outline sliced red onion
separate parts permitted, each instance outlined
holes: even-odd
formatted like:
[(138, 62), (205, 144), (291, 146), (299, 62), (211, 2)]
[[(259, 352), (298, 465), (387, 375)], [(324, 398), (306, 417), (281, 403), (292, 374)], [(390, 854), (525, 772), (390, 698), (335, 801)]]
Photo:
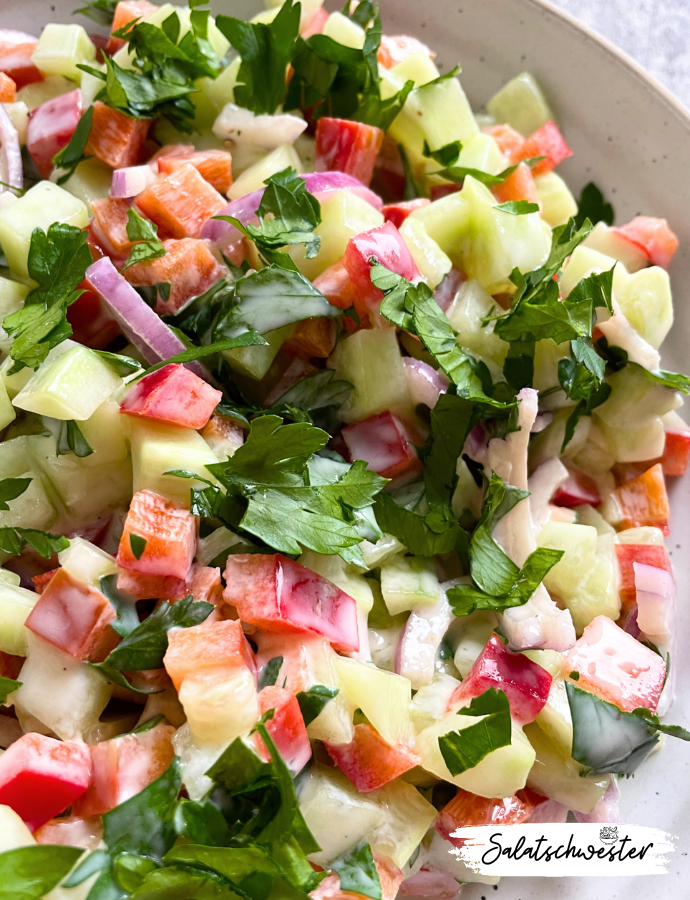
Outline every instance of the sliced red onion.
[(615, 776), (611, 775), (607, 789), (603, 795), (590, 812), (586, 814), (573, 810), (573, 814), (579, 823), (623, 824), (620, 809), (620, 797), (617, 780)]
[(541, 824), (562, 823), (566, 822), (569, 810), (566, 806), (555, 800), (548, 799), (536, 807), (525, 822), (525, 824)]
[(635, 604), (630, 606), (620, 622), (620, 627), (627, 633), (636, 639), (640, 638), (641, 632), (637, 619), (637, 605)]
[(110, 197), (118, 199), (127, 199), (135, 197), (156, 181), (156, 176), (149, 165), (141, 165), (114, 170), (112, 178)]
[(640, 563), (634, 562), (633, 566), (636, 592), (637, 612), (637, 623), (641, 631), (655, 643), (667, 644), (673, 632), (676, 593), (674, 579), (669, 572), (663, 569)]
[(474, 461), (484, 463), (487, 451), (487, 440), (483, 425), (479, 422), (470, 432), (465, 442), (463, 453), (467, 454)]
[(19, 138), (17, 131), (4, 106), (0, 103), (0, 181), (4, 182), (0, 187), (0, 193), (9, 189), (5, 185), (20, 189), (23, 187), (23, 168)]
[(424, 404), (431, 408), (435, 406), (441, 393), (445, 393), (449, 384), (449, 379), (442, 373), (435, 370), (425, 362), (409, 357), (405, 357), (403, 363), (412, 400), (415, 405)]
[(272, 150), (284, 144), (292, 144), (306, 129), (308, 124), (305, 120), (291, 114), (265, 115), (257, 115), (247, 109), (239, 107), (232, 103), (227, 103), (214, 122), (213, 133), (222, 140), (231, 140), (236, 144), (249, 144), (268, 150)]
[[(91, 265), (86, 272), (86, 278), (101, 297), (126, 336), (150, 364), (158, 363), (188, 349), (179, 338), (144, 301), (136, 291), (117, 270), (108, 257), (104, 257)], [(197, 360), (186, 364), (188, 368), (207, 381), (210, 377), (208, 372)]]
[[(384, 202), (357, 179), (344, 173), (334, 172), (310, 173), (302, 176), (306, 183), (307, 190), (314, 195), (323, 195), (338, 190), (349, 189), (376, 208), (381, 209)], [(250, 221), (256, 214), (263, 196), (264, 187), (229, 203), (217, 215), (228, 216), (238, 219), (243, 225)], [(239, 236), (237, 229), (228, 222), (212, 218), (207, 221), (203, 227), (201, 237), (222, 245), (230, 242)]]
[(437, 602), (431, 606), (419, 608), (411, 612), (400, 639), (396, 656), (396, 672), (410, 679), (413, 689), (417, 690), (430, 683), (434, 676), (436, 655), (441, 642), (453, 619), (453, 613), (444, 590)]

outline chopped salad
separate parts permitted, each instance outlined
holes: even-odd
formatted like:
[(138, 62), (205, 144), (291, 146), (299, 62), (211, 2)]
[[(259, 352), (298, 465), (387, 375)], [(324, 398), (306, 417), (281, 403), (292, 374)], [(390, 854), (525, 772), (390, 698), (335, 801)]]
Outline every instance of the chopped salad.
[(141, 0), (91, 0), (72, 24), (47, 24), (39, 37), (0, 29), (0, 705), (0, 895), (25, 900), (221, 900), (453, 897), (476, 876), (453, 854), (467, 825), (533, 822), (620, 822), (619, 779), (632, 775), (666, 737), (690, 740), (690, 732), (661, 721), (673, 698), (676, 593), (665, 537), (669, 536), (668, 478), (684, 475), (690, 454), (690, 429), (678, 414), (690, 378), (661, 369), (659, 349), (674, 321), (668, 267), (679, 243), (666, 220), (643, 215), (615, 226), (614, 210), (593, 182), (576, 199), (556, 168), (572, 154), (539, 83), (526, 72), (506, 83), (480, 111), (472, 111), (458, 77), (415, 37), (387, 35), (371, 0), (328, 13), (319, 0), (273, 2), (250, 22), (211, 12), (202, 0), (180, 7)]

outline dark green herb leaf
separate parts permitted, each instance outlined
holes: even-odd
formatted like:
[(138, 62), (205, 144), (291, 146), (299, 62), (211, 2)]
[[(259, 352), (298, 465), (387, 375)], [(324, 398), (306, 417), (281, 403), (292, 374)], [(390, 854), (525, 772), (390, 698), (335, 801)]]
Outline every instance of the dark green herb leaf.
[(205, 346), (197, 347), (192, 347), (176, 355), (151, 366), (141, 373), (141, 378), (167, 365), (185, 363), (204, 358), (228, 350), (257, 345), (265, 345), (266, 341), (258, 334), (250, 330), (235, 337), (219, 340)]
[(82, 432), (77, 422), (73, 420), (52, 420), (57, 424), (56, 447), (56, 455), (63, 455), (68, 453), (72, 453), (79, 458), (84, 458), (90, 455), (94, 452)]
[(445, 168), (454, 166), (457, 161), (462, 149), (462, 143), (458, 140), (452, 142), (441, 147), (436, 150), (431, 150), (427, 141), (424, 140), (423, 154), (426, 158), (430, 158)]
[(260, 690), (267, 686), (271, 686), (275, 685), (277, 679), (284, 660), (282, 656), (277, 656), (268, 661), (261, 672), (257, 687)]
[(334, 698), (338, 693), (338, 689), (332, 688), (322, 685), (314, 685), (307, 691), (299, 691), (296, 696), (306, 726), (316, 719), (323, 710), (329, 700)]
[(117, 618), (110, 624), (119, 636), (124, 638), (138, 627), (140, 623), (136, 608), (134, 599), (128, 595), (118, 590), (117, 586), (118, 574), (108, 575), (100, 578), (100, 589), (117, 613)]
[(23, 546), (26, 542), (44, 558), (49, 559), (53, 554), (65, 549), (69, 546), (69, 541), (66, 537), (34, 529), (30, 529), (8, 526), (0, 527), (0, 551), (13, 555), (19, 555)]
[(113, 19), (118, 0), (92, 0), (84, 6), (73, 11), (73, 15), (81, 14), (91, 19), (97, 23), (108, 27), (112, 26)]
[(0, 675), (0, 706), (6, 702), (8, 695), (20, 687), (22, 682), (6, 677)]
[(129, 537), (130, 547), (136, 559), (139, 560), (145, 551), (147, 544), (147, 540), (141, 536), (131, 533)]
[(192, 843), (212, 847), (223, 847), (229, 845), (231, 836), (227, 823), (220, 810), (210, 801), (198, 802), (184, 800), (179, 803), (175, 817), (175, 825), (178, 834), (189, 839)]
[(0, 510), (6, 511), (10, 509), (8, 502), (15, 499), (23, 494), (30, 485), (32, 478), (5, 478), (0, 481)]
[(371, 92), (364, 97), (360, 105), (353, 114), (352, 118), (357, 121), (388, 131), (404, 106), (407, 98), (414, 88), (413, 80), (408, 80), (398, 92), (386, 100), (382, 100), (377, 92)]
[(343, 380), (335, 380), (335, 369), (324, 369), (309, 377), (303, 379), (285, 392), (276, 402), (276, 406), (282, 406), (287, 405), (300, 408), (310, 412), (331, 407), (340, 407), (345, 403), (354, 389), (352, 384)]
[(104, 362), (109, 364), (120, 377), (127, 377), (137, 372), (142, 369), (142, 365), (134, 359), (123, 355), (101, 350), (93, 350)]
[(157, 225), (141, 217), (132, 207), (127, 212), (128, 218), (126, 229), (129, 240), (135, 243), (130, 252), (126, 262), (121, 271), (123, 271), (138, 263), (163, 257), (166, 251), (158, 237)]
[(612, 205), (604, 200), (603, 194), (595, 184), (590, 182), (582, 190), (578, 204), (578, 212), (575, 218), (575, 223), (578, 228), (582, 226), (587, 219), (594, 225), (602, 221), (608, 225), (612, 225), (614, 221), (614, 211)]
[(376, 11), (374, 4), (369, 0), (361, 0), (353, 9), (351, 1), (347, 0), (341, 12), (361, 27), (365, 29), (375, 15)]
[(93, 105), (81, 117), (73, 134), (68, 144), (54, 156), (53, 163), (56, 168), (67, 170), (57, 179), (57, 184), (61, 185), (71, 178), (79, 164), (87, 158), (85, 151), (91, 131), (93, 122)]
[(517, 201), (510, 201), (498, 204), (493, 208), (514, 215), (524, 215), (539, 212), (539, 206), (537, 203), (533, 203), (523, 200), (519, 200)]
[(382, 900), (383, 893), (380, 878), (376, 867), (372, 850), (368, 843), (362, 843), (347, 854), (338, 858), (331, 863), (331, 868), (340, 876), (340, 891), (355, 893), (376, 900)]
[(483, 716), (481, 721), (455, 732), (448, 733), (439, 737), (439, 748), (451, 775), (456, 776), (474, 767), (491, 752), (511, 744), (511, 722), (509, 702), (504, 692), (491, 688), (484, 693), (473, 699), (469, 707), (458, 710), (458, 715)]
[(72, 868), (82, 853), (84, 849), (57, 845), (45, 845), (37, 844), (7, 851), (0, 854), (0, 895), (9, 900), (39, 900), (60, 883)]
[(686, 395), (690, 393), (690, 377), (682, 374), (674, 373), (662, 370), (651, 371), (630, 361), (628, 365), (633, 366), (650, 380), (667, 388), (674, 391), (679, 391)]

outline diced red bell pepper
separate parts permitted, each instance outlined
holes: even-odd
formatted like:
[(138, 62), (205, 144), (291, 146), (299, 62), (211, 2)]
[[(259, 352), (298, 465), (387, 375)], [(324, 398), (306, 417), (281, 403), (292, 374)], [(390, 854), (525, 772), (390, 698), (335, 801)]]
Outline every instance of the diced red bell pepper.
[(373, 285), (370, 278), (371, 258), (376, 259), (380, 264), (409, 281), (417, 281), (421, 275), (408, 248), (397, 229), (390, 221), (381, 226), (353, 237), (349, 241), (343, 259), (343, 264), (351, 279), (357, 313), (363, 322), (378, 313), (378, 308), (384, 293)]
[(25, 660), (24, 657), (12, 655), (0, 650), (0, 677), (10, 678), (16, 680)]
[(9, 806), (22, 818), (32, 832), (75, 802), (88, 787), (90, 778), (90, 758), (87, 744), (68, 741), (61, 741), (36, 733), (28, 733), (13, 743), (0, 757), (0, 804)]
[(137, 196), (136, 205), (140, 211), (158, 225), (161, 237), (183, 238), (187, 237), (198, 238), (204, 223), (226, 205), (226, 200), (204, 179), (196, 168), (188, 162), (178, 169), (160, 180)]
[(538, 203), (539, 201), (533, 174), (529, 167), (524, 163), (520, 163), (514, 171), (500, 184), (492, 188), (492, 192), (498, 203), (523, 200), (532, 203)]
[(353, 285), (349, 273), (341, 260), (329, 267), (314, 280), (313, 284), (328, 300), (331, 304), (341, 309), (347, 309), (355, 305), (355, 295)]
[(280, 656), (283, 660), (276, 682), (294, 694), (303, 691), (307, 691), (323, 677), (314, 670), (313, 660), (322, 662), (319, 668), (323, 669), (323, 661), (335, 657), (335, 652), (327, 641), (319, 637), (289, 634), (279, 634), (263, 631), (254, 636), (258, 648), (256, 658), (257, 670), (262, 671), (269, 661)]
[(81, 93), (78, 89), (48, 100), (34, 110), (29, 120), (27, 132), (27, 148), (33, 159), (39, 172), (43, 178), (49, 178), (54, 168), (53, 161), (54, 156), (69, 143), (80, 119), (82, 111)]
[(290, 337), (283, 345), (282, 350), (292, 355), (306, 359), (316, 358), (327, 359), (335, 348), (337, 333), (337, 327), (334, 319), (326, 317), (307, 319), (297, 324)]
[(72, 327), (74, 340), (93, 349), (104, 349), (117, 337), (120, 332), (119, 326), (106, 310), (100, 296), (93, 290), (88, 282), (84, 280), (77, 289), (85, 292), (73, 303), (67, 307), (66, 318)]
[(353, 741), (348, 744), (325, 744), (326, 749), (333, 760), (361, 794), (374, 791), (420, 764), (420, 758), (408, 747), (401, 744), (391, 746), (368, 722), (355, 725)]
[(126, 229), (130, 204), (126, 199), (98, 198), (90, 203), (95, 217), (90, 226), (94, 236), (103, 252), (111, 257), (116, 265), (124, 263), (134, 244), (128, 236)]
[(170, 576), (156, 575), (147, 575), (132, 571), (123, 571), (118, 576), (117, 586), (119, 590), (137, 599), (163, 599), (174, 602), (184, 598), (189, 594), (186, 580)]
[(237, 619), (204, 623), (174, 632), (169, 635), (169, 644), (164, 659), (164, 666), (178, 692), (182, 683), (187, 676), (199, 676), (222, 672), (228, 675), (245, 668), (255, 673), (255, 662), (251, 648), (243, 632), (241, 624)]
[(125, 414), (153, 419), (198, 430), (206, 425), (213, 411), (222, 398), (222, 392), (215, 389), (197, 375), (181, 364), (169, 364), (137, 381), (120, 404), (120, 411)]
[(328, 639), (337, 650), (356, 651), (359, 647), (357, 620), (357, 606), (355, 600), (325, 578), (302, 565), (282, 555), (239, 554), (228, 557), (225, 573), (226, 586), (223, 592), (224, 601), (235, 607), (242, 621), (268, 631), (291, 634), (314, 634)]
[(568, 466), (569, 477), (556, 491), (551, 501), (555, 506), (573, 509), (586, 504), (597, 506), (602, 502), (597, 485), (593, 478), (574, 466)]
[(137, 165), (141, 160), (144, 146), (151, 120), (136, 119), (106, 105), (100, 101), (95, 101), (93, 105), (93, 123), (85, 151), (86, 155), (93, 156), (115, 169)]
[(16, 85), (12, 78), (4, 72), (0, 71), (0, 102), (7, 103), (15, 102), (16, 97)]
[(165, 772), (175, 756), (171, 739), (175, 730), (172, 726), (161, 722), (149, 731), (128, 734), (94, 744), (88, 747), (91, 759), (91, 779), (88, 789), (73, 806), (73, 814), (81, 816), (95, 816), (103, 814), (134, 796)]
[(633, 565), (635, 562), (664, 569), (672, 574), (671, 562), (665, 547), (661, 545), (618, 543), (615, 547), (619, 570), (619, 590), (624, 610), (636, 600), (636, 591)]
[(424, 197), (420, 197), (412, 200), (386, 204), (381, 210), (386, 221), (391, 222), (399, 229), (404, 222), (415, 210), (430, 204), (431, 200)]
[(667, 431), (665, 433), (665, 445), (663, 455), (659, 461), (665, 476), (681, 476), (685, 474), (690, 460), (690, 431)]
[(194, 166), (206, 181), (222, 194), (226, 194), (232, 184), (232, 158), (229, 152), (217, 149), (198, 151), (191, 145), (191, 152), (181, 153), (177, 147), (174, 152), (168, 155), (163, 152), (157, 155), (158, 171), (163, 174), (170, 174), (188, 163)]
[(111, 29), (111, 33), (106, 48), (107, 55), (112, 55), (125, 45), (126, 41), (121, 38), (114, 37), (112, 33), (120, 30), (128, 25), (138, 19), (142, 19), (152, 14), (158, 7), (147, 0), (121, 0), (116, 5)]
[(18, 89), (29, 84), (44, 81), (44, 76), (34, 64), (31, 58), (37, 43), (37, 38), (23, 32), (9, 29), (0, 29), (0, 71), (12, 78)]
[(625, 711), (631, 711), (639, 707), (645, 707), (653, 711), (657, 708), (666, 673), (666, 664), (663, 658), (625, 632), (607, 616), (599, 615), (584, 630), (582, 635), (564, 657), (563, 672), (577, 671), (579, 675), (578, 686), (595, 694)]
[(204, 293), (224, 275), (226, 271), (211, 252), (207, 241), (189, 238), (178, 240), (167, 240), (162, 243), (166, 252), (163, 257), (134, 264), (123, 273), (132, 285), (149, 285), (166, 284), (170, 285), (170, 293), (165, 301), (159, 294), (155, 311), (162, 315), (174, 315), (194, 298)]
[(670, 510), (663, 472), (661, 464), (656, 464), (642, 474), (613, 490), (613, 497), (618, 501), (622, 515), (621, 523), (622, 528), (628, 528), (644, 526), (652, 526), (660, 528), (665, 536), (670, 533), (668, 522)]
[(490, 688), (503, 691), (509, 700), (512, 717), (521, 725), (532, 722), (546, 704), (553, 679), (548, 671), (521, 653), (511, 651), (494, 633), (473, 664), (467, 676), (452, 694), (448, 706), (449, 711), (469, 705), (470, 701)]
[(187, 592), (192, 595), (195, 601), (205, 601), (217, 606), (222, 605), (222, 589), (220, 568), (193, 564), (187, 579)]
[(431, 185), (430, 189), (430, 196), (431, 202), (435, 202), (435, 201), (451, 194), (459, 192), (461, 189), (461, 185), (457, 184), (448, 183), (444, 184)]
[(31, 577), (31, 581), (33, 582), (36, 593), (41, 594), (45, 589), (54, 576), (59, 571), (59, 567)]
[(415, 451), (411, 438), (402, 422), (390, 412), (385, 412), (349, 425), (342, 430), (342, 436), (352, 461), (359, 459), (366, 461), (371, 469), (384, 477), (393, 478), (408, 474), (421, 468), (422, 464)]
[(525, 137), (515, 129), (506, 124), (493, 125), (482, 129), (483, 132), (493, 137), (503, 155), (510, 159), (519, 154), (525, 142)]
[(451, 836), (460, 828), (490, 825), (497, 827), (520, 824), (526, 821), (536, 807), (544, 798), (529, 789), (520, 790), (515, 794), (502, 799), (482, 797), (460, 788), (454, 798), (442, 808), (434, 827), (441, 836), (456, 847), (462, 847), (462, 839)]
[(316, 34), (321, 34), (329, 17), (328, 11), (322, 6), (320, 6), (306, 25), (300, 27), (300, 33), (302, 38), (306, 41), (310, 37)]
[(378, 61), (384, 68), (390, 69), (414, 53), (421, 51), (432, 59), (436, 56), (427, 46), (416, 38), (408, 35), (398, 35), (392, 36), (382, 35), (377, 55)]
[(47, 641), (77, 659), (98, 662), (102, 661), (118, 642), (118, 636), (109, 625), (116, 617), (116, 612), (105, 596), (99, 591), (71, 575), (61, 567), (42, 592), (25, 623), (27, 628)]
[(400, 886), (399, 897), (424, 898), (435, 898), (435, 900), (454, 900), (458, 895), (460, 888), (457, 879), (453, 875), (430, 864), (425, 864), (413, 875), (405, 879)]
[(619, 227), (613, 227), (612, 230), (628, 239), (642, 251), (651, 264), (665, 268), (669, 265), (679, 245), (677, 237), (670, 228), (666, 219), (644, 216), (637, 216), (628, 223)]
[(314, 167), (316, 172), (339, 171), (353, 176), (367, 186), (370, 184), (377, 158), (383, 142), (384, 132), (378, 127), (343, 119), (323, 117), (318, 120), (316, 135), (316, 145)]
[(550, 172), (565, 159), (573, 155), (557, 125), (553, 121), (549, 120), (524, 141), (520, 149), (513, 153), (511, 159), (513, 163), (537, 157), (545, 157), (542, 161), (535, 165), (531, 172), (535, 176)]
[[(186, 580), (196, 551), (197, 537), (196, 518), (187, 510), (178, 508), (167, 499), (151, 491), (144, 490), (136, 493), (131, 501), (117, 555), (117, 564), (122, 568), (147, 575), (164, 575)], [(135, 535), (147, 542), (137, 559), (130, 540)]]
[[(279, 686), (266, 686), (258, 694), (259, 707), (262, 715), (273, 708), (274, 716), (266, 722), (266, 727), (280, 754), (294, 775), (300, 772), (312, 756), (311, 746), (301, 710), (295, 694)], [(271, 758), (261, 737), (256, 733), (254, 737), (259, 751), (267, 761)]]

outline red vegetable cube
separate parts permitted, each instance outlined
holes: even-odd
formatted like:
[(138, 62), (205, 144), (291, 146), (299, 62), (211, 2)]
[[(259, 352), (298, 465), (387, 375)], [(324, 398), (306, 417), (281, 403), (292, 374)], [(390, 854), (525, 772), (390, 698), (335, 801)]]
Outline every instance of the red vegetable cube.
[(551, 501), (554, 505), (573, 509), (586, 504), (597, 506), (602, 502), (596, 483), (593, 478), (582, 471), (572, 466), (568, 466), (569, 477), (556, 491)]
[(382, 35), (377, 55), (379, 63), (385, 68), (390, 69), (414, 53), (419, 51), (423, 52), (432, 59), (436, 56), (428, 47), (416, 38), (408, 35), (398, 35), (392, 36)]
[(14, 742), (0, 757), (0, 804), (9, 806), (22, 818), (32, 832), (72, 804), (88, 788), (90, 777), (90, 758), (87, 744), (68, 741), (61, 741), (36, 733), (29, 733)]
[[(196, 551), (197, 536), (196, 519), (188, 510), (178, 508), (167, 499), (151, 491), (144, 490), (134, 494), (127, 516), (117, 555), (117, 563), (122, 568), (147, 575), (164, 575), (186, 580)], [(143, 539), (146, 543), (142, 550), (136, 537)]]
[(73, 303), (67, 307), (66, 316), (73, 330), (73, 339), (93, 349), (105, 349), (120, 332), (118, 324), (107, 312), (99, 295), (93, 290), (88, 282), (84, 280), (77, 289), (85, 292)]
[(354, 727), (354, 738), (351, 743), (337, 745), (326, 743), (326, 749), (333, 760), (361, 794), (374, 791), (420, 764), (420, 758), (408, 747), (401, 744), (391, 746), (369, 723), (361, 723)]
[(430, 204), (431, 199), (420, 197), (412, 200), (386, 204), (381, 210), (387, 223), (392, 222), (398, 229), (402, 224), (415, 210)]
[(238, 620), (224, 620), (204, 623), (174, 632), (169, 635), (169, 644), (164, 659), (165, 668), (178, 692), (183, 681), (188, 676), (203, 676), (207, 674), (223, 673), (227, 676), (240, 669), (246, 668), (255, 673), (255, 664), (252, 650), (243, 632), (241, 624)]
[(339, 261), (328, 268), (315, 279), (313, 284), (328, 300), (331, 304), (341, 309), (347, 309), (355, 304), (355, 294), (350, 276), (342, 261)]
[(137, 381), (120, 405), (120, 411), (129, 415), (149, 418), (198, 430), (204, 427), (222, 397), (222, 392), (215, 389), (197, 375), (181, 364), (169, 364)]
[(117, 634), (109, 626), (116, 617), (116, 612), (107, 599), (101, 592), (74, 577), (61, 567), (43, 591), (25, 623), (27, 628), (75, 658), (95, 662), (102, 661), (118, 642)]
[(14, 102), (16, 97), (16, 85), (10, 76), (1, 71), (0, 72), (0, 102), (9, 103)]
[(0, 32), (0, 71), (10, 77), (18, 89), (29, 84), (43, 81), (44, 77), (40, 70), (33, 63), (31, 57), (35, 49), (37, 42), (36, 38), (22, 32), (2, 28)]
[(191, 594), (195, 601), (203, 601), (211, 603), (215, 606), (220, 606), (222, 602), (222, 589), (220, 568), (193, 564), (189, 573), (186, 586), (187, 594)]
[(134, 244), (129, 238), (126, 228), (128, 221), (129, 202), (124, 199), (116, 199), (107, 197), (94, 200), (91, 205), (94, 216), (90, 227), (99, 247), (118, 264), (124, 264)]
[(430, 198), (431, 202), (435, 202), (437, 200), (449, 195), (461, 191), (461, 185), (457, 184), (445, 183), (447, 184), (442, 184), (432, 185), (430, 189)]
[(301, 36), (305, 41), (315, 34), (322, 34), (325, 24), (329, 17), (329, 12), (321, 5), (316, 11), (307, 24), (300, 27), (300, 32)]
[(373, 285), (370, 278), (371, 258), (376, 259), (380, 264), (411, 282), (419, 280), (421, 276), (408, 248), (395, 226), (390, 221), (381, 226), (353, 237), (349, 241), (343, 259), (343, 264), (350, 277), (354, 293), (356, 310), (363, 322), (367, 321), (371, 314), (378, 314), (378, 307), (384, 293)]
[(488, 134), (496, 140), (501, 153), (509, 159), (513, 159), (520, 151), (525, 143), (525, 139), (523, 135), (509, 125), (505, 124), (500, 124), (482, 129), (484, 133)]
[(539, 203), (533, 173), (525, 163), (520, 163), (514, 171), (500, 184), (492, 188), (492, 192), (498, 203), (523, 200), (532, 203)]
[(546, 704), (551, 686), (552, 678), (548, 671), (521, 653), (511, 651), (495, 633), (489, 640), (460, 686), (455, 689), (448, 704), (449, 710), (456, 709), (469, 705), (470, 701), (490, 688), (503, 691), (509, 700), (512, 717), (521, 725), (532, 722)]
[(572, 152), (556, 124), (550, 120), (543, 125), (523, 142), (522, 146), (512, 155), (512, 163), (538, 157), (545, 157), (542, 161), (534, 166), (531, 173), (535, 176), (549, 172), (565, 159), (572, 156)]
[[(112, 23), (111, 32), (115, 32), (120, 30), (137, 19), (142, 19), (152, 14), (158, 7), (147, 0), (121, 0), (116, 5)], [(127, 42), (123, 39), (114, 37), (111, 33), (106, 48), (107, 55), (112, 55), (118, 51)]]
[(216, 259), (211, 252), (207, 241), (188, 238), (180, 240), (167, 240), (162, 243), (166, 252), (163, 257), (138, 263), (125, 270), (124, 274), (130, 284), (152, 286), (162, 284), (170, 285), (169, 295), (165, 301), (159, 294), (155, 311), (161, 314), (175, 314), (194, 298), (204, 293), (223, 276), (226, 270)]
[(225, 573), (226, 586), (223, 592), (224, 601), (235, 607), (242, 621), (268, 631), (292, 634), (312, 634), (321, 636), (330, 641), (337, 650), (356, 651), (359, 646), (357, 619), (357, 608), (355, 600), (325, 578), (302, 565), (282, 555), (238, 554), (228, 557)]
[(680, 476), (685, 474), (690, 458), (690, 431), (666, 431), (664, 452), (660, 461), (662, 466), (664, 476)]
[(92, 816), (101, 815), (140, 792), (163, 773), (169, 766), (174, 756), (174, 751), (171, 740), (175, 730), (171, 725), (160, 723), (148, 731), (128, 734), (94, 744), (88, 747), (91, 759), (91, 779), (88, 789), (73, 806), (73, 813), (80, 816)]
[(133, 118), (118, 110), (112, 108), (99, 101), (94, 101), (93, 123), (85, 151), (86, 155), (93, 156), (113, 168), (122, 168), (135, 165), (140, 162), (151, 120)]
[(671, 562), (665, 547), (661, 545), (620, 543), (615, 545), (616, 555), (619, 568), (619, 589), (622, 602), (624, 608), (634, 602), (636, 597), (636, 591), (633, 565), (635, 562), (664, 569), (672, 574)]
[(53, 157), (68, 144), (79, 122), (82, 112), (81, 92), (77, 89), (49, 100), (37, 107), (30, 116), (27, 132), (27, 148), (33, 159), (39, 172), (43, 178), (49, 178), (54, 168)]
[(123, 571), (118, 576), (117, 589), (136, 599), (163, 599), (174, 602), (188, 596), (189, 592), (186, 580), (170, 576), (154, 575), (147, 575), (132, 571)]
[(612, 496), (617, 500), (621, 511), (621, 528), (628, 528), (644, 526), (659, 527), (666, 536), (670, 533), (668, 522), (670, 510), (663, 472), (661, 464), (656, 464), (642, 474), (616, 488)]
[(460, 788), (454, 798), (442, 808), (434, 827), (443, 838), (457, 847), (462, 847), (462, 839), (451, 836), (459, 828), (489, 825), (499, 827), (524, 823), (536, 807), (544, 798), (527, 788), (519, 791), (514, 795), (501, 799), (482, 797)]
[(625, 225), (611, 229), (628, 239), (642, 251), (651, 264), (666, 268), (670, 263), (678, 247), (679, 243), (676, 235), (670, 228), (666, 219), (643, 216), (637, 216)]
[(31, 577), (31, 581), (33, 582), (36, 593), (41, 594), (45, 589), (54, 576), (59, 571), (59, 567), (53, 569)]
[(198, 238), (205, 222), (223, 208), (227, 201), (207, 182), (203, 178), (197, 169), (189, 163), (185, 163), (182, 167), (163, 178), (141, 193), (136, 199), (136, 204), (140, 211), (158, 225), (161, 237), (183, 238), (187, 237)]
[(318, 120), (316, 132), (316, 146), (314, 166), (316, 172), (339, 171), (351, 175), (366, 185), (370, 184), (377, 158), (383, 142), (384, 132), (378, 127), (343, 119), (323, 117)]
[[(288, 690), (277, 686), (268, 686), (259, 691), (258, 698), (261, 715), (273, 708), (274, 716), (266, 722), (266, 727), (280, 754), (294, 775), (302, 770), (312, 755), (311, 746), (300, 707), (295, 695)], [(261, 737), (256, 733), (255, 738), (256, 745), (266, 760), (271, 758)]]
[(631, 711), (641, 706), (654, 711), (657, 707), (663, 686), (666, 670), (666, 662), (660, 656), (625, 632), (607, 616), (599, 615), (584, 630), (582, 635), (564, 657), (563, 672), (577, 671), (579, 675), (578, 686), (596, 694), (601, 698), (625, 711)]
[(335, 652), (328, 642), (319, 637), (287, 634), (277, 634), (264, 631), (257, 633), (254, 637), (258, 647), (256, 658), (257, 670), (261, 671), (272, 658), (282, 657), (283, 661), (276, 682), (294, 694), (303, 691), (307, 691), (314, 685), (321, 682), (323, 676), (316, 673), (315, 660), (320, 673), (324, 667), (324, 661), (335, 656)]
[(201, 151), (196, 151), (193, 145), (179, 145), (163, 149), (156, 155), (159, 173), (168, 175), (188, 163), (195, 167), (206, 181), (222, 194), (226, 194), (232, 184), (232, 158), (230, 153), (220, 149)]
[(402, 422), (390, 412), (385, 412), (347, 426), (342, 431), (342, 436), (352, 461), (359, 459), (366, 461), (371, 469), (384, 477), (393, 478), (408, 474), (421, 468), (422, 464), (417, 456), (411, 438)]
[(326, 359), (335, 348), (337, 329), (335, 320), (327, 317), (322, 317), (303, 320), (296, 325), (291, 335), (282, 347), (285, 352), (304, 359), (318, 358)]

